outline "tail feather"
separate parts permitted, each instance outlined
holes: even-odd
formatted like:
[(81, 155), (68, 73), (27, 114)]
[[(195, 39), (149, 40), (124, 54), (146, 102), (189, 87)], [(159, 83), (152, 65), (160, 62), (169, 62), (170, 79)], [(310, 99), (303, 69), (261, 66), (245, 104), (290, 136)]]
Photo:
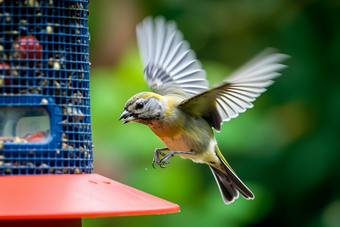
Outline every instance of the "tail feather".
[(226, 204), (229, 204), (239, 197), (238, 191), (237, 190), (233, 185), (231, 182), (229, 177), (228, 177), (222, 172), (214, 167), (209, 165), (210, 169), (211, 169), (213, 174), (215, 178), (222, 196), (223, 200)]
[(215, 150), (216, 154), (220, 161), (220, 164), (213, 166), (209, 165), (217, 182), (223, 199), (226, 204), (229, 204), (239, 197), (239, 192), (244, 198), (249, 199), (254, 199), (254, 195), (250, 190), (236, 175), (223, 156), (219, 149), (217, 145), (216, 144)]
[(209, 165), (210, 169), (211, 169), (214, 176), (218, 185), (220, 191), (223, 199), (226, 204), (229, 204), (239, 197), (239, 192), (244, 198), (249, 199), (254, 199), (254, 195), (246, 185), (228, 168), (224, 168), (226, 169), (228, 173), (226, 174), (220, 170), (214, 167)]

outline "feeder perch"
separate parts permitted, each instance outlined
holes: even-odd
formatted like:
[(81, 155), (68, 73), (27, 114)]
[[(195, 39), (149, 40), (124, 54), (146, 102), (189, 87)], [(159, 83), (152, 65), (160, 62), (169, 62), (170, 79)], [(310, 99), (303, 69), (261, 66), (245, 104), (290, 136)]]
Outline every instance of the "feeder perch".
[(93, 173), (93, 156), (90, 111), (89, 66), (88, 0), (0, 0), (0, 226), (81, 226), (81, 217), (89, 217), (148, 214), (160, 214), (179, 211), (179, 206)]

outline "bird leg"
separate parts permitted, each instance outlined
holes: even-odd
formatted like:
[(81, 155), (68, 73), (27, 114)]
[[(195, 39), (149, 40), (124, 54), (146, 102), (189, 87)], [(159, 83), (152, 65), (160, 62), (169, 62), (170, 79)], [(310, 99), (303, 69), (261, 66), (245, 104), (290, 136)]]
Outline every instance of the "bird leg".
[(193, 155), (193, 152), (192, 151), (186, 152), (188, 151), (178, 151), (170, 150), (167, 155), (162, 155), (163, 157), (161, 158), (159, 163), (156, 163), (162, 168), (166, 168), (166, 166), (164, 165), (171, 163), (169, 162), (171, 161), (167, 162), (170, 157), (174, 157), (175, 154), (186, 154)]
[(170, 149), (167, 148), (156, 148), (154, 152), (154, 157), (152, 163), (153, 168), (155, 169), (154, 165), (156, 161), (156, 165), (157, 164), (162, 168), (164, 168), (166, 167), (162, 167), (161, 160), (160, 162), (159, 156), (160, 154), (163, 158), (165, 155), (166, 154), (161, 151), (166, 151)]

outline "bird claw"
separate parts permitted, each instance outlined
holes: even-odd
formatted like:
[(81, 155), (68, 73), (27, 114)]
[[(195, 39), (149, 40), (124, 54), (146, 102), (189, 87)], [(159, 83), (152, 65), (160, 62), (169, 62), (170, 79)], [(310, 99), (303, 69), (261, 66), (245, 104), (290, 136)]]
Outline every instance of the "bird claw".
[[(195, 155), (195, 152), (193, 151), (178, 151), (170, 150), (167, 148), (161, 148), (163, 149), (157, 148), (154, 152), (154, 157), (152, 163), (153, 168), (155, 168), (154, 165), (154, 163), (157, 163), (161, 168), (165, 168), (168, 166), (164, 166), (170, 163), (170, 160), (168, 163), (168, 159), (172, 157), (174, 157), (175, 154), (180, 154)], [(170, 151), (166, 154), (163, 153), (164, 150), (168, 150)], [(163, 156), (161, 157), (163, 158), (159, 159), (159, 155)]]
[(167, 162), (169, 158), (173, 157), (174, 156), (174, 152), (173, 151), (169, 151), (169, 153), (163, 156), (160, 161), (161, 163), (160, 167), (161, 166), (162, 168), (164, 168), (167, 166), (162, 167), (163, 164), (164, 165), (166, 165), (170, 163), (170, 162), (171, 161)]
[[(169, 163), (165, 163), (162, 161), (166, 155), (166, 154), (161, 151), (163, 150), (158, 148), (156, 149), (155, 149), (154, 153), (154, 157), (152, 163), (153, 168), (155, 169), (154, 163), (155, 165), (155, 163), (158, 164), (161, 168), (165, 168), (167, 167), (162, 165), (167, 164)], [(162, 157), (162, 159), (159, 159), (159, 155), (163, 156)]]

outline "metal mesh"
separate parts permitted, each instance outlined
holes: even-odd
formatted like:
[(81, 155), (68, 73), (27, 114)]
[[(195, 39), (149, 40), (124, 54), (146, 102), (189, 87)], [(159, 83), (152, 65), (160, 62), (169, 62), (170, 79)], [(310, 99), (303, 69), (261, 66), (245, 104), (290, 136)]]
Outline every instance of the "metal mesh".
[(93, 169), (92, 141), (90, 115), (89, 66), (88, 44), (89, 40), (88, 25), (88, 0), (71, 1), (61, 0), (0, 0), (0, 175), (37, 174), (58, 174), (91, 173)]

